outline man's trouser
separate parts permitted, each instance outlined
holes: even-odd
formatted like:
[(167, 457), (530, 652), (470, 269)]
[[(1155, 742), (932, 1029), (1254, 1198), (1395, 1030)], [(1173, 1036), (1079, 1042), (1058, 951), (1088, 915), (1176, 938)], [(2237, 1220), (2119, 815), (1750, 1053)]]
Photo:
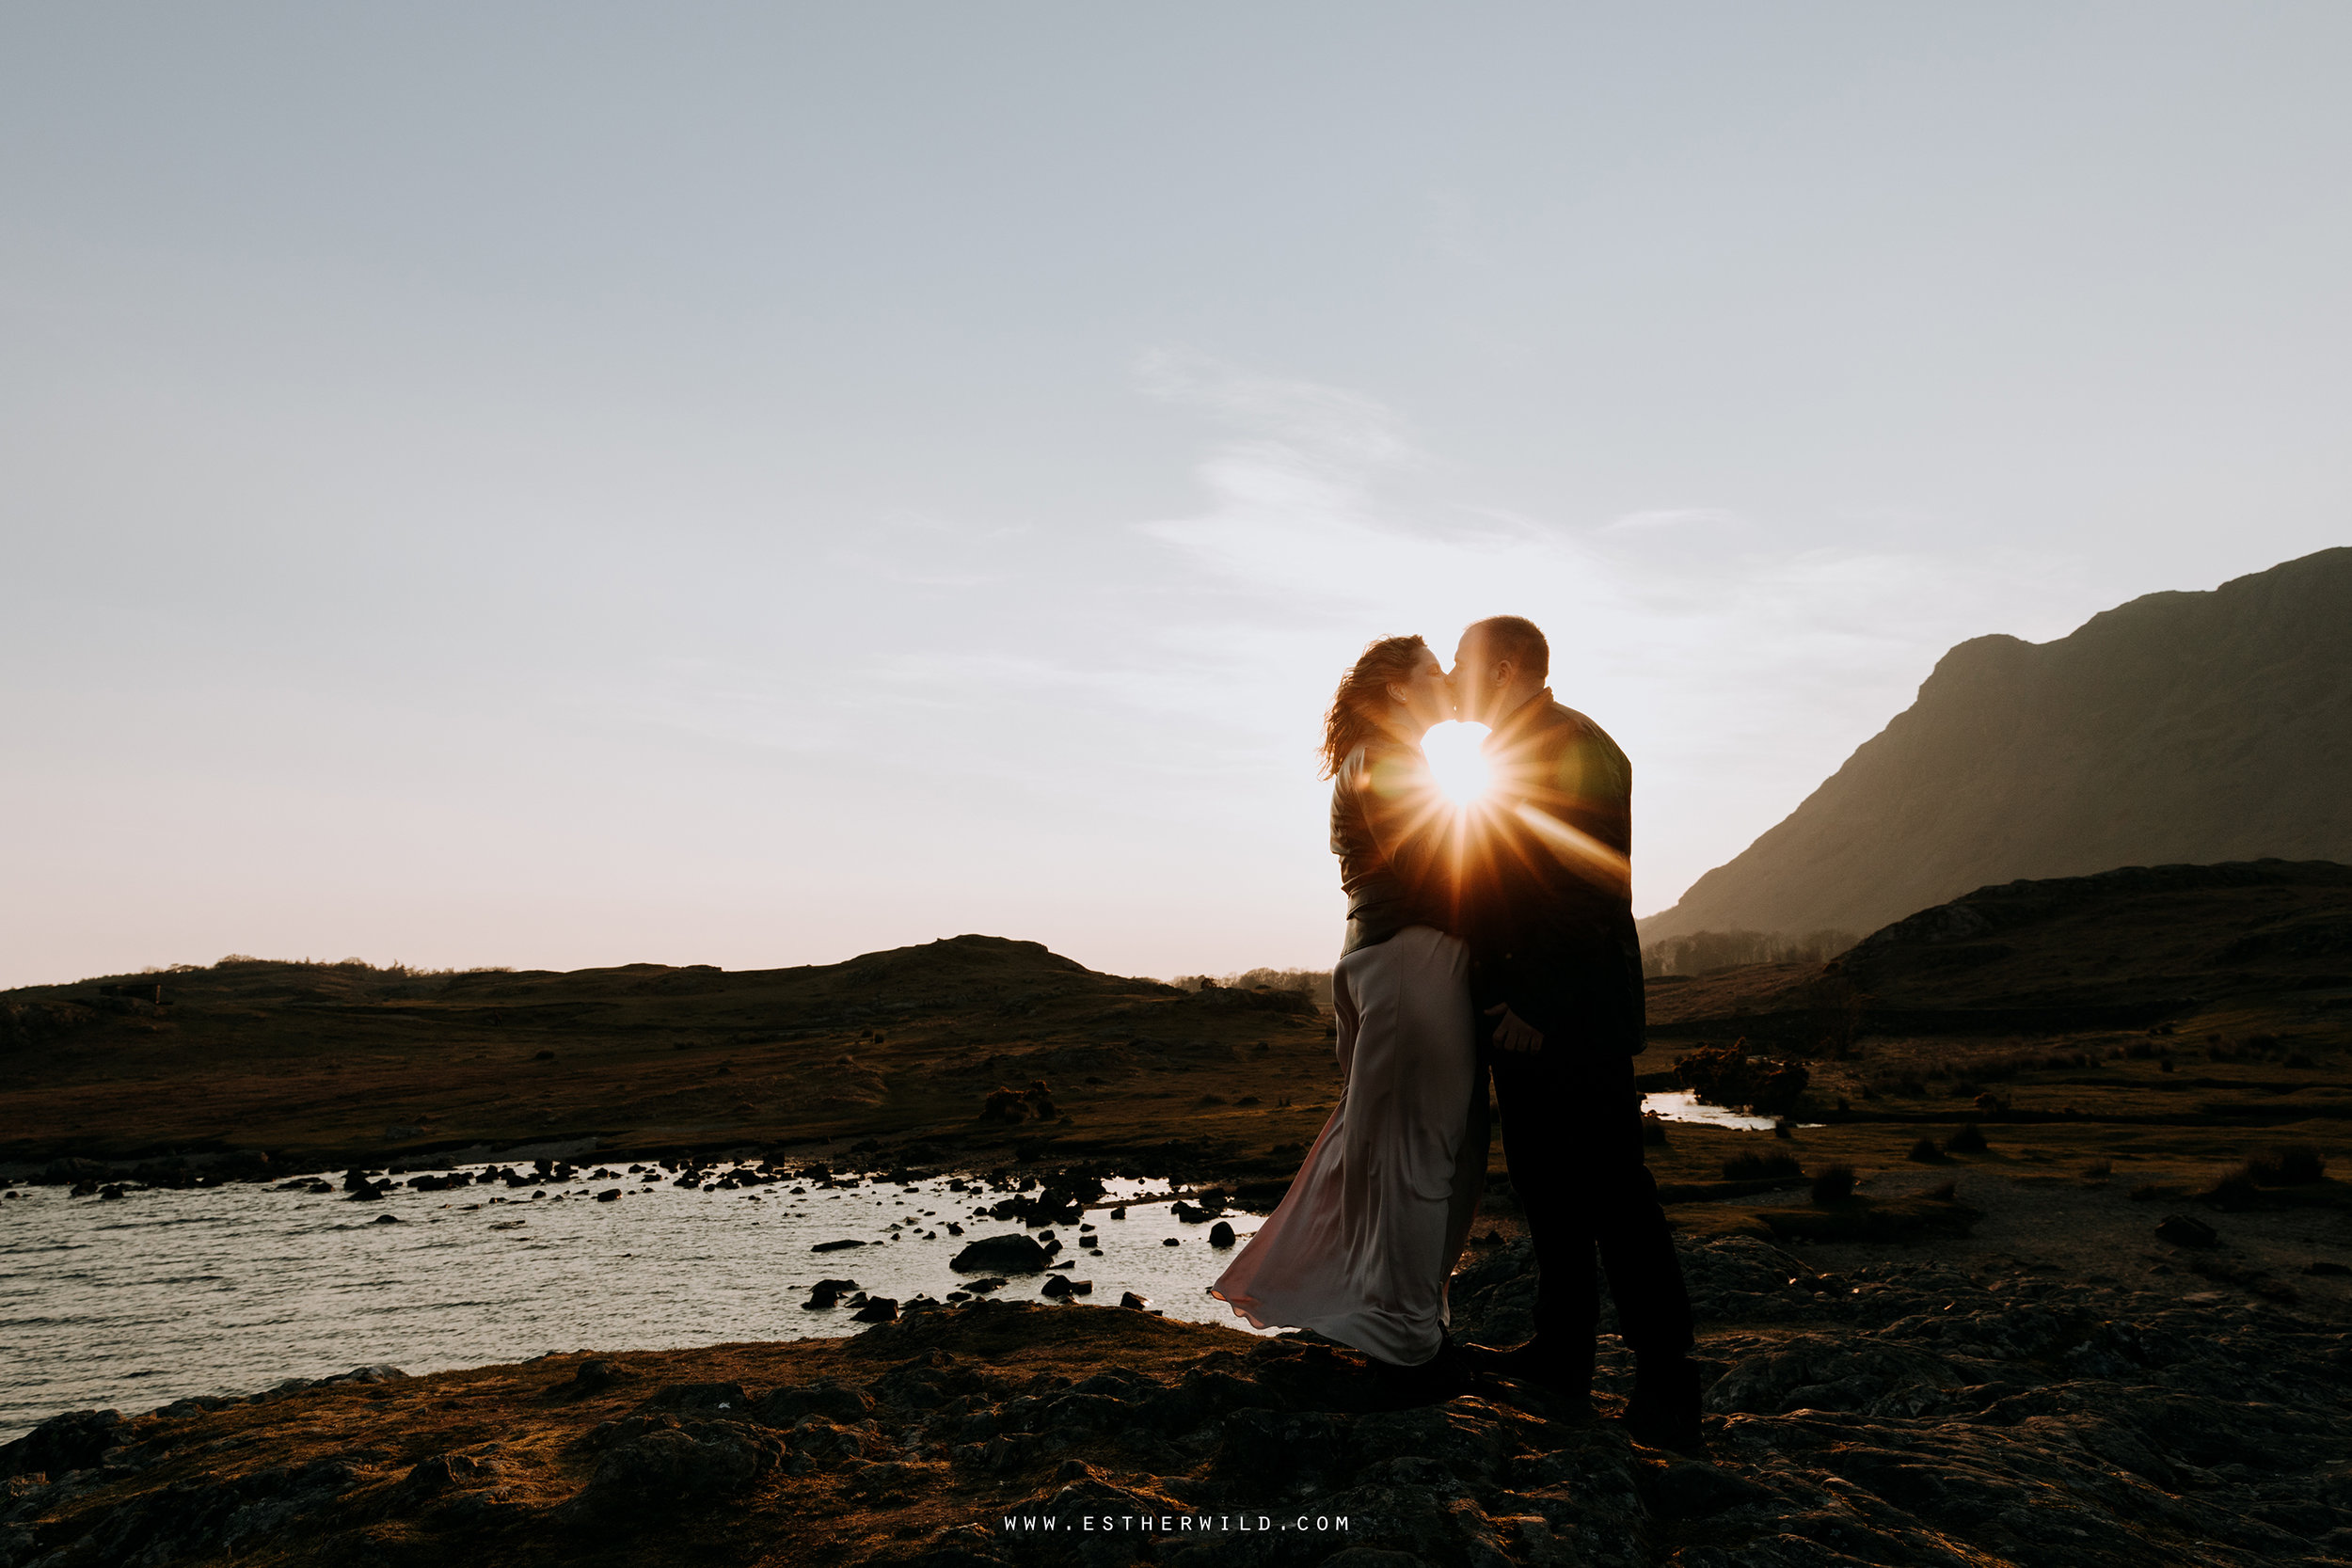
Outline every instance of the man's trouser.
[(1576, 1356), (1590, 1354), (1598, 1315), (1597, 1257), (1606, 1272), (1623, 1341), (1638, 1357), (1680, 1357), (1693, 1343), (1692, 1315), (1682, 1274), (1643, 1152), (1639, 1103), (1630, 1056), (1556, 1050), (1549, 1045), (1530, 1054), (1487, 1048), (1502, 1121), (1509, 1177), (1532, 1234), (1539, 1273), (1535, 1315), (1536, 1330), (1549, 1348)]

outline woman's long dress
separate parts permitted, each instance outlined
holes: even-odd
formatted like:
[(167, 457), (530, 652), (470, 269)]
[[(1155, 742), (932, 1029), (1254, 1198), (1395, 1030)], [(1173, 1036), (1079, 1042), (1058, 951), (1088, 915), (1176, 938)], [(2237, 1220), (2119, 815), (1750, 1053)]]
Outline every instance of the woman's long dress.
[(1254, 1326), (1307, 1327), (1392, 1364), (1418, 1365), (1437, 1354), (1451, 1321), (1446, 1284), (1464, 1246), (1483, 1191), (1488, 1147), (1486, 1078), (1476, 1054), (1463, 941), (1429, 924), (1405, 924), (1416, 910), (1430, 911), (1428, 865), (1444, 823), (1434, 821), (1424, 763), (1416, 748), (1375, 745), (1350, 757), (1334, 790), (1333, 842), (1352, 900), (1348, 948), (1334, 969), (1337, 1057), (1344, 1080), (1339, 1101), (1281, 1203), (1210, 1290)]

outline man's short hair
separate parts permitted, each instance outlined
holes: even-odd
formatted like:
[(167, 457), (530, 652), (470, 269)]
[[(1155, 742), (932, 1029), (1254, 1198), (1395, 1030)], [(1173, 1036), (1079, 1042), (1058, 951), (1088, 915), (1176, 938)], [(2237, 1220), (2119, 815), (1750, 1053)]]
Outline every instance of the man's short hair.
[(1465, 628), (1464, 638), (1477, 637), (1483, 644), (1488, 660), (1510, 660), (1523, 673), (1541, 682), (1549, 677), (1549, 643), (1542, 631), (1532, 622), (1520, 616), (1504, 615), (1486, 618)]

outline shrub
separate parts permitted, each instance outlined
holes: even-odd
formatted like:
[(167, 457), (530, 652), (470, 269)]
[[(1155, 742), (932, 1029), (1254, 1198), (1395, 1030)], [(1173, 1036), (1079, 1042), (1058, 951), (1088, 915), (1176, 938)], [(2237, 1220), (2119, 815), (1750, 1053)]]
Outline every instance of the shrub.
[(1749, 1153), (1724, 1159), (1722, 1166), (1723, 1176), (1725, 1180), (1740, 1180), (1794, 1178), (1802, 1175), (1802, 1167), (1796, 1159), (1786, 1153), (1775, 1152), (1768, 1154)]
[(1814, 1204), (1826, 1207), (1846, 1202), (1853, 1196), (1856, 1180), (1853, 1166), (1841, 1163), (1826, 1165), (1814, 1176), (1809, 1196)]
[(1677, 1082), (1702, 1100), (1722, 1105), (1753, 1107), (1759, 1114), (1777, 1115), (1793, 1109), (1810, 1079), (1806, 1069), (1801, 1066), (1748, 1056), (1744, 1038), (1725, 1048), (1703, 1045), (1674, 1062)]
[(2199, 1195), (2200, 1200), (2226, 1209), (2235, 1209), (2251, 1205), (2257, 1198), (2256, 1182), (2249, 1164), (2225, 1173), (2204, 1192)]
[(1946, 1142), (1947, 1151), (1958, 1153), (1981, 1153), (1989, 1147), (1978, 1124), (1972, 1121), (1965, 1124)]
[(1946, 1156), (1931, 1138), (1921, 1136), (1908, 1151), (1907, 1157), (1910, 1161), (1926, 1164), (1936, 1164), (1945, 1162)]
[(2244, 1173), (2256, 1184), (2274, 1187), (2314, 1184), (2324, 1180), (2327, 1161), (2318, 1150), (2306, 1144), (2282, 1148), (2249, 1160)]

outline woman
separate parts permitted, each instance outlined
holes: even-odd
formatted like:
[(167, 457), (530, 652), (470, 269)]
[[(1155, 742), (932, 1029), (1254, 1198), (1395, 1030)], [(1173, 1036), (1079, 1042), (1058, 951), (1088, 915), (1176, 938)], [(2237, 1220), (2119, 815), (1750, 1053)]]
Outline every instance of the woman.
[(1371, 643), (1342, 683), (1326, 720), (1322, 772), (1334, 780), (1331, 841), (1349, 904), (1344, 946), (1333, 974), (1342, 1096), (1279, 1206), (1210, 1290), (1253, 1325), (1307, 1327), (1368, 1354), (1410, 1394), (1438, 1398), (1468, 1386), (1459, 1352), (1448, 1339), (1447, 1281), (1466, 1242), (1483, 1187), (1487, 1148), (1485, 1086), (1476, 1057), (1464, 942), (1451, 931), (1446, 889), (1456, 816), (1433, 785), (1420, 743), (1430, 726), (1453, 718), (1453, 699), (1438, 660), (1420, 637), (1395, 637)]

